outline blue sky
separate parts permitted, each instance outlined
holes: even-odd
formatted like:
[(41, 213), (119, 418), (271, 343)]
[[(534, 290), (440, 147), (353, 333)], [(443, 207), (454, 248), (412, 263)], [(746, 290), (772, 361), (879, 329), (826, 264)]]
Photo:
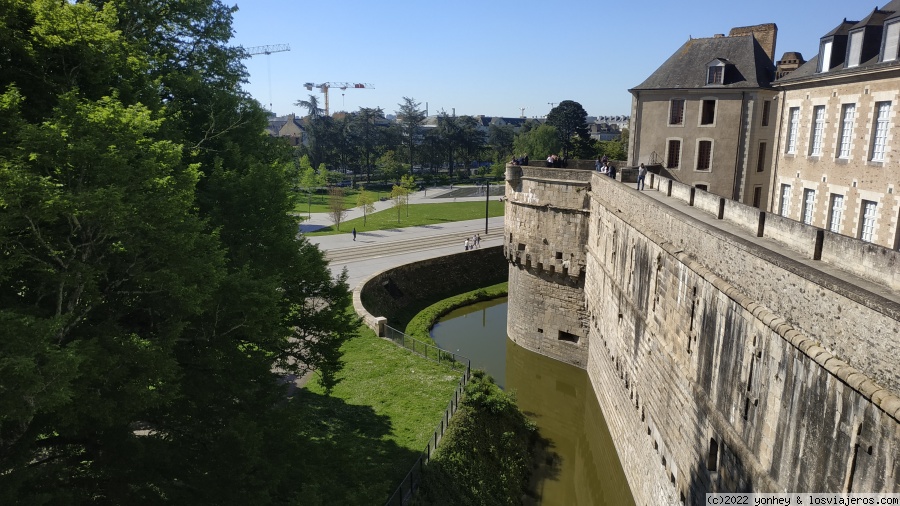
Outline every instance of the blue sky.
[(776, 60), (786, 51), (800, 51), (807, 60), (818, 50), (818, 39), (846, 19), (862, 19), (877, 5), (856, 0), (759, 0), (748, 2), (693, 0), (685, 2), (646, 0), (638, 3), (580, 0), (535, 1), (530, 0), (384, 1), (356, 1), (244, 0), (234, 18), (234, 44), (246, 47), (288, 43), (292, 51), (256, 56), (245, 61), (250, 77), (245, 90), (279, 114), (305, 112), (293, 103), (314, 94), (325, 104), (318, 90), (306, 91), (303, 82), (361, 82), (374, 84), (373, 89), (330, 91), (331, 112), (381, 106), (387, 114), (393, 114), (404, 97), (411, 97), (435, 114), (442, 110), (459, 115), (518, 116), (545, 116), (553, 104), (567, 99), (579, 102), (591, 116), (630, 114), (631, 94), (626, 90), (639, 84), (689, 38), (709, 37), (734, 27), (773, 22), (778, 25)]

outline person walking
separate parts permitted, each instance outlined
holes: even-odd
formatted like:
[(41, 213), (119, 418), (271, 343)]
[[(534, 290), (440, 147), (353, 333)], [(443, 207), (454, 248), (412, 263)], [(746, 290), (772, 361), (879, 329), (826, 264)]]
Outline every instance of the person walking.
[(645, 186), (645, 181), (647, 170), (642, 162), (639, 167), (638, 172), (637, 189), (643, 191)]
[(470, 241), (469, 237), (466, 237), (465, 241), (464, 246), (465, 251), (468, 251), (470, 248)]
[(357, 232), (355, 228), (355, 226), (352, 230), (352, 233), (353, 241), (356, 241)]

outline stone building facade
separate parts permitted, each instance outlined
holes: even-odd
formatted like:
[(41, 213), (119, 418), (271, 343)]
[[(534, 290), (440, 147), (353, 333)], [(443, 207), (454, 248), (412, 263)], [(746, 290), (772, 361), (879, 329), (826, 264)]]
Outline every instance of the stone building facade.
[(504, 253), (509, 263), (509, 337), (526, 348), (586, 368), (637, 504), (703, 504), (707, 492), (900, 492), (900, 370), (895, 366), (900, 344), (895, 338), (900, 330), (900, 253), (830, 233), (652, 174), (645, 192), (591, 171), (508, 166)]
[(777, 31), (774, 23), (733, 29), (730, 34), (689, 40), (641, 84), (632, 89), (632, 116), (629, 165), (645, 164), (658, 167), (658, 171), (678, 181), (730, 198), (761, 207), (765, 205), (770, 183), (769, 171), (775, 134), (775, 91), (771, 86), (775, 71), (773, 60)]
[(898, 49), (900, 34), (900, 1), (896, 0), (872, 12), (861, 21), (843, 21), (833, 30), (821, 38), (819, 54), (773, 85), (781, 92), (778, 119), (779, 138), (775, 161), (770, 210), (797, 221), (894, 249), (900, 247), (900, 199), (896, 193), (900, 188), (900, 161), (895, 153), (900, 144), (900, 72)]

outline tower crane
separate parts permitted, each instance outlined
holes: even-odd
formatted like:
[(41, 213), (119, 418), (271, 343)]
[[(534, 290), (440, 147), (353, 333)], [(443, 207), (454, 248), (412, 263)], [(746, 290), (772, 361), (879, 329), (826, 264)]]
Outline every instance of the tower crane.
[(280, 52), (290, 51), (290, 47), (289, 44), (276, 44), (274, 45), (269, 45), (249, 47), (244, 49), (247, 55), (251, 56), (263, 54), (267, 56), (267, 61), (268, 81), (270, 100), (270, 110), (273, 108), (272, 103), (271, 76), (271, 71), (270, 62), (268, 56), (273, 53)]
[(328, 82), (319, 84), (315, 84), (311, 82), (308, 82), (303, 85), (309, 92), (314, 88), (319, 89), (324, 94), (325, 100), (325, 114), (327, 117), (330, 113), (329, 108), (329, 95), (328, 90), (331, 88), (338, 88), (342, 90), (345, 90), (349, 88), (354, 89), (370, 89), (374, 88), (374, 85), (370, 83), (358, 83), (336, 82)]

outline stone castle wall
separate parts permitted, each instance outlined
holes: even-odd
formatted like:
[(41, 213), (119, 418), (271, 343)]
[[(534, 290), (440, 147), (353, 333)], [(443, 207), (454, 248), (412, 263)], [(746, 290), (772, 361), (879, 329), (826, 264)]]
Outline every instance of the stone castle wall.
[[(588, 234), (589, 184), (591, 171), (568, 169), (544, 169), (508, 165), (507, 172), (504, 254), (509, 262), (508, 336), (516, 342), (530, 349), (583, 368), (587, 365), (587, 335), (584, 323), (584, 286), (586, 257), (584, 245)], [(553, 179), (546, 178), (547, 171), (552, 171)]]
[[(900, 411), (897, 332), (900, 308), (890, 297), (879, 296), (889, 285), (867, 287), (866, 282), (852, 284), (828, 272), (835, 264), (824, 264), (822, 234), (788, 233), (797, 224), (768, 220), (757, 210), (655, 177), (650, 181), (661, 193), (706, 215), (705, 222), (603, 176), (591, 175), (589, 213), (579, 215), (589, 225), (582, 248), (584, 256), (583, 308), (565, 313), (586, 329), (587, 369), (638, 504), (700, 504), (709, 491), (900, 491)], [(504, 247), (510, 266), (510, 336), (546, 321), (527, 306), (558, 290), (554, 281), (541, 278), (542, 271), (523, 269), (520, 251), (542, 252), (543, 210), (511, 201), (507, 208), (507, 232), (527, 222), (530, 231)], [(551, 169), (523, 169), (520, 201), (549, 202), (570, 185), (571, 175), (561, 178)], [(519, 337), (518, 343), (545, 354), (559, 355), (542, 341)], [(838, 242), (831, 248), (856, 249), (871, 247)], [(765, 237), (771, 248), (741, 237)], [(558, 219), (548, 219), (550, 231), (560, 230)], [(508, 177), (508, 195), (518, 179)]]

